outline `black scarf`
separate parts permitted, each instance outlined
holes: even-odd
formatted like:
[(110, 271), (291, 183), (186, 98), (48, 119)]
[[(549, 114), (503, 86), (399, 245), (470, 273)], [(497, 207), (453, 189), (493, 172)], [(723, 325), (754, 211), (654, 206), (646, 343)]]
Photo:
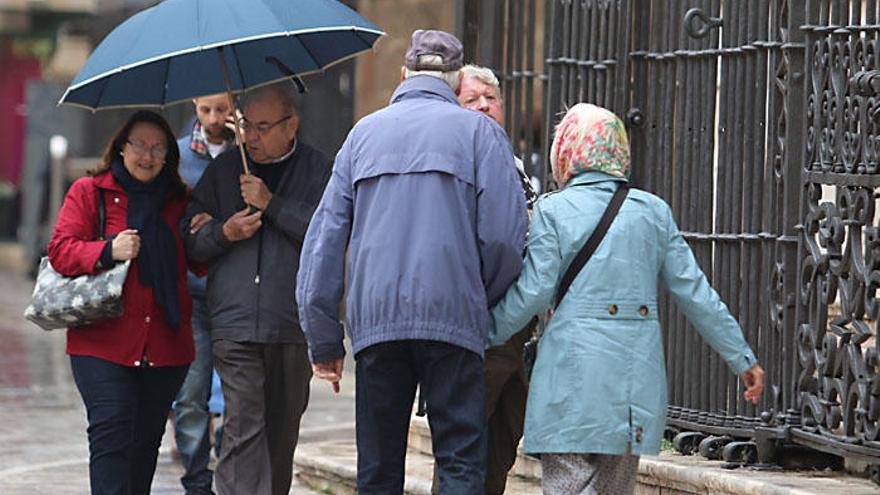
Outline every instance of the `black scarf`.
[(177, 256), (175, 239), (171, 228), (161, 220), (161, 209), (168, 197), (170, 182), (165, 168), (151, 183), (144, 183), (132, 177), (121, 161), (116, 160), (111, 167), (113, 177), (123, 188), (128, 196), (127, 227), (138, 231), (141, 243), (137, 259), (140, 283), (152, 288), (155, 298), (162, 307), (166, 323), (175, 328), (179, 328), (181, 318), (178, 293), (176, 271)]

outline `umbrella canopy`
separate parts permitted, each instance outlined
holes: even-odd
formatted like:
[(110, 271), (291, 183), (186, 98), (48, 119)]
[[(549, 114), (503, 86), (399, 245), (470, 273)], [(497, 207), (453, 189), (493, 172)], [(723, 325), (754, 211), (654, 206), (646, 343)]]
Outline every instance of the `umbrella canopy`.
[[(334, 0), (166, 0), (133, 16), (114, 29), (94, 51), (59, 102), (95, 110), (126, 107), (160, 107), (231, 89), (234, 93), (287, 78), (321, 71), (334, 64), (370, 49), (384, 33), (349, 8)], [(228, 68), (226, 81), (221, 56)]]

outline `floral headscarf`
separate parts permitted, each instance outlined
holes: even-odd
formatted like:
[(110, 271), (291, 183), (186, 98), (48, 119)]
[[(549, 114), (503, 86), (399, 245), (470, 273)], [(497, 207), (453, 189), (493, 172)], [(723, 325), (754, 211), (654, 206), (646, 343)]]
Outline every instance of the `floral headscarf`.
[(629, 178), (631, 164), (629, 143), (623, 122), (612, 111), (590, 104), (580, 103), (570, 108), (556, 128), (550, 155), (550, 160), (554, 179), (559, 187), (564, 188), (571, 178), (589, 171), (601, 172), (620, 178)]

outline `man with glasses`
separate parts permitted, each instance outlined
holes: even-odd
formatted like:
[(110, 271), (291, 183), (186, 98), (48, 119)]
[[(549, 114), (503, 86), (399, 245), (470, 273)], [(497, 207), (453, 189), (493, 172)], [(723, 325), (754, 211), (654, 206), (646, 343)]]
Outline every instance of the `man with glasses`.
[[(302, 240), (332, 170), (329, 159), (296, 138), (299, 123), (293, 87), (286, 81), (247, 93), (242, 101), (243, 117), (240, 123), (251, 174), (245, 174), (238, 151), (220, 154), (207, 169), (193, 192), (193, 199), (183, 223), (188, 253), (197, 260), (209, 262), (207, 301), (212, 331), (214, 363), (221, 378), (226, 407), (222, 447), (215, 475), (218, 494), (287, 495), (291, 485), (292, 459), (298, 436), (300, 418), (307, 405), (311, 372), (303, 333), (298, 322), (294, 294)], [(198, 229), (190, 229), (190, 220), (208, 215), (210, 220)]]

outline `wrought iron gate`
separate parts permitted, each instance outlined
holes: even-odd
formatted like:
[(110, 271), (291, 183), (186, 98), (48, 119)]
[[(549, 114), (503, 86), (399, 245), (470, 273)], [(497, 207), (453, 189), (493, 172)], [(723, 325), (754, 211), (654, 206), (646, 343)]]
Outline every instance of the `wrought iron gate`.
[[(667, 199), (698, 260), (739, 322), (767, 373), (767, 389), (757, 408), (743, 400), (741, 385), (665, 296), (661, 302), (670, 395), (668, 422), (678, 449), (730, 460), (777, 461), (789, 445), (801, 445), (826, 453), (880, 465), (880, 349), (876, 338), (880, 301), (880, 225), (875, 208), (880, 184), (880, 60), (880, 1), (868, 0), (459, 0), (459, 27), (469, 60), (494, 67), (501, 77), (507, 109), (507, 126), (516, 150), (531, 159), (531, 149), (545, 156), (553, 126), (564, 106), (583, 100), (611, 108), (627, 121), (632, 144), (635, 184)], [(537, 172), (547, 182), (546, 159), (539, 159)], [(531, 132), (540, 114), (543, 133)]]

